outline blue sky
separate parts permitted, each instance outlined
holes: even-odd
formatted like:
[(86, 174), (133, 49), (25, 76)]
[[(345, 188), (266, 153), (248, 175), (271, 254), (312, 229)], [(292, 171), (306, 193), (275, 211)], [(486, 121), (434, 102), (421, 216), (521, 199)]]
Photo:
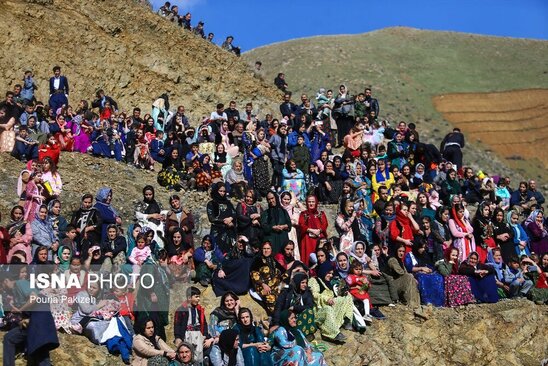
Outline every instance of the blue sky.
[[(191, 11), (193, 27), (200, 20), (204, 20), (206, 32), (215, 32), (215, 43), (221, 43), (229, 33), (235, 37), (234, 44), (239, 46), (245, 51), (257, 47), (291, 39), (318, 35), (339, 34), (357, 34), (392, 26), (407, 26), (421, 29), (454, 31), (490, 35), (548, 40), (548, 0), (414, 0), (388, 0), (378, 1), (356, 0), (318, 0), (312, 1), (282, 0), (172, 0), (170, 4), (179, 6), (179, 14)], [(164, 4), (164, 0), (152, 0), (155, 10)]]

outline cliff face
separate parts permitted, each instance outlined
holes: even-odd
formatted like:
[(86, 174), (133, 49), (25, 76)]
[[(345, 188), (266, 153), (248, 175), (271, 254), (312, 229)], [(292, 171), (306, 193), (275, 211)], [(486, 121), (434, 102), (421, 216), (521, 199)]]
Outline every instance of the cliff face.
[(279, 101), (278, 93), (255, 78), (240, 59), (174, 25), (132, 0), (105, 1), (101, 0), (26, 0), (1, 1), (0, 6), (2, 17), (0, 24), (0, 40), (2, 47), (0, 58), (0, 76), (6, 91), (22, 80), (24, 70), (33, 69), (39, 89), (36, 96), (47, 104), (48, 82), (54, 65), (59, 65), (69, 80), (71, 92), (70, 103), (77, 106), (79, 99), (92, 99), (97, 88), (102, 88), (126, 110), (138, 105), (145, 111), (149, 111), (152, 101), (164, 92), (169, 92), (171, 104), (185, 104), (189, 115), (198, 118), (213, 111), (216, 103), (226, 103), (233, 99), (240, 102), (253, 102), (259, 107), (270, 107), (270, 101)]

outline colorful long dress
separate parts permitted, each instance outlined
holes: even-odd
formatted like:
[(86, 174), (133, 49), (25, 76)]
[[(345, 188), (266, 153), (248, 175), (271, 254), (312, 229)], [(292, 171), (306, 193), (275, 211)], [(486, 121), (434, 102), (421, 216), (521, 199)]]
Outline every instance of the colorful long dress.
[[(280, 284), (282, 279), (283, 267), (276, 261), (271, 254), (269, 257), (261, 256), (255, 259), (251, 267), (251, 279), (252, 285), (255, 290), (261, 297), (263, 301), (263, 305), (269, 315), (273, 313), (275, 308), (276, 300), (280, 292)], [(266, 284), (271, 290), (269, 294), (263, 294), (263, 284)]]
[[(353, 318), (353, 303), (352, 296), (348, 294), (346, 296), (336, 297), (333, 291), (319, 278), (311, 278), (309, 281), (309, 286), (314, 298), (316, 322), (322, 335), (333, 340), (340, 332), (339, 328), (343, 325), (345, 317), (350, 320)], [(327, 302), (330, 298), (334, 298), (335, 303), (331, 306)]]
[(417, 281), (421, 299), (423, 304), (432, 304), (439, 307), (444, 306), (445, 302), (445, 293), (444, 280), (443, 276), (436, 272), (428, 273), (430, 274), (417, 272), (413, 273), (412, 271), (415, 266), (425, 266), (433, 270), (433, 266), (426, 264), (418, 257), (413, 253), (408, 253), (405, 257), (404, 261), (407, 271), (413, 274)]
[[(304, 366), (308, 365), (313, 366), (322, 366), (326, 365), (323, 355), (319, 352), (312, 352), (312, 360), (309, 362), (307, 357), (306, 350), (297, 344), (295, 337), (291, 336), (284, 327), (279, 327), (271, 334), (273, 345), (271, 355), (272, 362), (274, 366)], [(306, 344), (310, 347), (310, 344)]]
[(454, 307), (474, 303), (476, 302), (469, 283), (467, 276), (461, 275), (458, 274), (458, 265), (453, 265), (445, 260), (437, 264), (438, 271), (444, 276), (445, 286), (445, 306), (450, 307)]
[(285, 167), (282, 172), (283, 177), (282, 186), (282, 191), (289, 191), (293, 192), (294, 196), (298, 198), (299, 201), (304, 201), (306, 194), (306, 186), (305, 175), (301, 170), (297, 169), (296, 172), (289, 172)]

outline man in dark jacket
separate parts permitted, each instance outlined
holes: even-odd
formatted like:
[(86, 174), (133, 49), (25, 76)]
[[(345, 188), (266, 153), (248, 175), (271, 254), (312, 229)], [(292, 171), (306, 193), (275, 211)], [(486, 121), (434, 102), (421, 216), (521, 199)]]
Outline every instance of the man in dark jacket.
[(442, 142), (441, 141), (440, 150), (442, 152), (443, 158), (457, 166), (458, 169), (462, 169), (463, 163), (463, 159), (462, 148), (464, 148), (465, 144), (464, 136), (459, 128), (454, 128), (452, 132), (446, 135)]
[(49, 83), (50, 96), (49, 103), (54, 112), (63, 105), (68, 105), (68, 101), (69, 89), (68, 79), (63, 75), (61, 75), (61, 66), (54, 66), (53, 70), (54, 76), (50, 78)]
[(297, 107), (292, 101), (291, 103), (291, 94), (289, 93), (285, 93), (283, 98), (283, 102), (280, 106), (280, 111), (282, 115), (282, 117), (288, 117), (291, 121), (295, 118)]
[(379, 104), (377, 99), (372, 97), (372, 95), (371, 88), (366, 88), (364, 92), (365, 94), (365, 100), (364, 102), (366, 109), (367, 114), (370, 114), (371, 110), (375, 112), (375, 116), (378, 117), (379, 115), (380, 107), (379, 109)]
[(99, 89), (96, 93), (96, 99), (92, 103), (92, 108), (98, 108), (102, 112), (104, 108), (106, 102), (108, 101), (115, 111), (118, 111), (118, 106), (114, 99), (109, 96), (105, 95), (105, 93), (103, 89)]

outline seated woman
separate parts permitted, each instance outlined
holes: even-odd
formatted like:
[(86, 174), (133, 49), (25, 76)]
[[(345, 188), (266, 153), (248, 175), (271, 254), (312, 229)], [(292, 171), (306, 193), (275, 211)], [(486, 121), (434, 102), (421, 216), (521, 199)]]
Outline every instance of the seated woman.
[(467, 277), (462, 275), (458, 274), (459, 264), (459, 254), (457, 248), (452, 248), (446, 252), (446, 256), (443, 261), (436, 263), (436, 267), (440, 274), (444, 276), (445, 286), (445, 306), (451, 307), (455, 307), (472, 303), (475, 303), (474, 295), (472, 294), (470, 284)]
[(315, 310), (316, 322), (320, 330), (323, 339), (335, 343), (340, 344), (345, 342), (346, 338), (339, 330), (344, 324), (346, 329), (351, 329), (351, 323), (353, 316), (353, 303), (352, 296), (347, 293), (337, 293), (341, 286), (338, 288), (334, 286), (336, 281), (332, 281), (334, 276), (334, 270), (331, 262), (326, 261), (318, 266), (316, 273), (318, 277), (310, 279), (309, 284), (315, 303)]
[(505, 215), (503, 210), (499, 206), (494, 210), (492, 219), (494, 231), (494, 238), (497, 245), (501, 249), (501, 253), (504, 261), (508, 263), (511, 257), (515, 256), (514, 233), (513, 229), (510, 226), (505, 220)]
[(207, 235), (202, 238), (202, 245), (194, 251), (193, 257), (196, 270), (196, 275), (195, 280), (205, 287), (211, 282), (214, 272), (221, 264), (224, 258), (222, 252), (212, 244), (211, 237)]
[(237, 241), (218, 268), (214, 273), (211, 283), (216, 296), (221, 296), (227, 292), (233, 292), (237, 294), (244, 294), (248, 292), (250, 288), (250, 269), (253, 262), (253, 256), (248, 246), (247, 238), (240, 236)]
[(268, 342), (265, 341), (265, 336), (261, 327), (255, 326), (253, 322), (253, 313), (247, 308), (241, 308), (238, 315), (238, 323), (233, 328), (239, 335), (239, 346), (242, 351), (244, 360), (246, 366), (268, 366), (272, 365), (271, 356), (271, 347)]
[(272, 245), (269, 241), (265, 241), (261, 247), (261, 254), (256, 257), (251, 266), (251, 281), (252, 287), (261, 299), (261, 303), (270, 316), (274, 311), (276, 300), (280, 292), (280, 285), (282, 281), (282, 274), (286, 271), (274, 258), (272, 251)]
[(185, 234), (181, 228), (177, 228), (171, 235), (167, 247), (167, 251), (169, 258), (169, 267), (176, 280), (182, 281), (186, 282), (195, 277), (195, 265), (193, 259), (194, 250), (193, 246), (183, 241), (184, 234)]
[(282, 172), (283, 179), (282, 184), (282, 191), (291, 191), (298, 200), (304, 201), (306, 197), (306, 190), (305, 177), (303, 172), (297, 168), (297, 166), (294, 160), (292, 158), (286, 162), (286, 165)]
[(172, 349), (156, 334), (155, 325), (152, 319), (148, 318), (138, 322), (135, 326), (135, 335), (133, 339), (133, 358), (131, 364), (133, 366), (145, 366), (153, 364), (166, 365), (176, 358), (176, 352)]
[(392, 278), (381, 271), (381, 267), (385, 269), (388, 259), (387, 255), (383, 254), (381, 246), (378, 244), (373, 245), (371, 258), (365, 254), (365, 244), (362, 242), (355, 242), (350, 258), (354, 262), (360, 262), (364, 270), (363, 273), (368, 276), (368, 279), (371, 285), (368, 292), (371, 305), (376, 307), (371, 309), (371, 315), (377, 318), (385, 318), (376, 306), (384, 306), (392, 304), (397, 301), (398, 296), (391, 285)]
[(54, 135), (48, 134), (47, 137), (47, 143), (40, 145), (39, 150), (39, 160), (42, 161), (47, 157), (51, 158), (55, 164), (58, 164), (61, 151), (61, 148), (56, 139)]
[(525, 219), (524, 225), (529, 234), (530, 242), (532, 251), (539, 254), (548, 253), (548, 229), (544, 223), (544, 213), (540, 210), (533, 210), (526, 220)]
[(513, 230), (513, 241), (515, 246), (515, 250), (516, 254), (520, 257), (523, 255), (529, 256), (531, 253), (529, 247), (529, 238), (526, 232), (523, 227), (519, 223), (519, 215), (517, 211), (511, 211), (506, 214), (506, 220), (508, 224)]
[(231, 168), (227, 172), (225, 176), (225, 180), (230, 186), (231, 190), (230, 195), (240, 200), (240, 199), (244, 198), (244, 195), (248, 187), (248, 182), (245, 178), (244, 173), (242, 161), (238, 159), (234, 159), (232, 163)]
[(386, 165), (386, 161), (383, 159), (379, 159), (377, 162), (377, 171), (372, 177), (372, 185), (373, 191), (378, 193), (379, 187), (384, 186), (388, 189), (390, 195), (392, 186), (394, 183), (394, 177), (392, 173), (388, 169)]
[(483, 303), (496, 303), (499, 299), (495, 277), (495, 271), (493, 267), (479, 263), (479, 256), (476, 252), (472, 252), (468, 257), (468, 259), (460, 264), (459, 270), (459, 274), (465, 275), (468, 277), (471, 287), (472, 292), (477, 301)]
[(432, 304), (439, 307), (444, 306), (445, 302), (444, 283), (443, 276), (438, 273), (434, 272), (434, 266), (426, 250), (426, 243), (422, 240), (417, 240), (413, 246), (412, 252), (406, 254), (404, 261), (405, 266), (407, 271), (413, 274), (417, 280), (422, 302), (424, 304)]
[(415, 233), (419, 232), (419, 226), (415, 220), (409, 210), (409, 205), (405, 203), (401, 203), (396, 209), (396, 218), (390, 224), (390, 233), (391, 245), (389, 245), (389, 252), (394, 255), (396, 247), (400, 244), (404, 245), (406, 253), (411, 252)]
[(280, 325), (281, 319), (281, 314), (285, 311), (289, 310), (295, 314), (297, 318), (297, 328), (310, 340), (314, 339), (314, 333), (316, 332), (315, 317), (313, 309), (314, 307), (314, 300), (311, 292), (308, 286), (308, 275), (302, 272), (298, 272), (294, 274), (289, 287), (284, 289), (277, 298), (274, 312), (272, 316), (272, 325)]
[(343, 199), (340, 204), (339, 210), (340, 210), (336, 218), (336, 228), (340, 238), (340, 250), (345, 253), (349, 254), (355, 241), (362, 239), (359, 222), (357, 214), (354, 210), (354, 202), (349, 199)]
[(401, 243), (396, 246), (395, 255), (389, 258), (387, 264), (386, 273), (393, 278), (392, 285), (397, 293), (400, 301), (413, 308), (420, 306), (420, 297), (416, 282), (413, 276), (409, 273), (408, 273), (404, 264), (404, 260), (406, 249), (404, 244)]
[(212, 366), (244, 366), (248, 365), (244, 361), (243, 353), (239, 346), (239, 337), (237, 331), (232, 329), (226, 329), (220, 334), (218, 343), (213, 346), (210, 355), (210, 362)]
[(12, 256), (18, 251), (23, 251), (25, 254), (25, 263), (29, 264), (32, 260), (31, 250), (32, 232), (31, 224), (27, 222), (23, 219), (24, 215), (24, 210), (22, 206), (14, 206), (9, 214), (11, 219), (6, 227), (9, 237), (9, 246), (10, 248), (7, 254), (7, 262), (11, 263)]
[(240, 305), (239, 297), (234, 292), (226, 292), (221, 298), (220, 305), (211, 312), (208, 326), (209, 330), (209, 334), (213, 337), (218, 337), (224, 330), (231, 329), (237, 322)]
[(214, 167), (211, 162), (211, 158), (209, 154), (203, 154), (199, 159), (195, 161), (194, 165), (194, 170), (196, 174), (196, 186), (198, 190), (205, 191), (211, 187), (213, 181), (221, 178), (222, 176), (221, 172)]
[(325, 164), (324, 169), (319, 175), (319, 195), (320, 201), (324, 203), (328, 203), (332, 204), (337, 203), (341, 194), (343, 185), (343, 180), (340, 174), (340, 172), (335, 169), (333, 162), (327, 161)]
[(195, 354), (193, 345), (189, 343), (183, 342), (176, 348), (176, 356), (177, 354), (176, 361), (182, 366), (201, 366), (201, 362), (195, 361)]
[(504, 276), (507, 266), (504, 262), (502, 256), (500, 248), (496, 247), (489, 252), (487, 259), (486, 264), (494, 268), (495, 274), (495, 280), (497, 287), (499, 298), (506, 298), (509, 294), (510, 290), (509, 286), (505, 282)]
[(282, 326), (276, 327), (271, 333), (273, 344), (271, 356), (273, 365), (276, 366), (290, 366), (288, 365), (303, 366), (307, 365), (314, 366), (325, 366), (327, 365), (321, 352), (315, 351), (304, 335), (297, 327), (297, 318), (294, 312), (285, 309), (280, 316)]

